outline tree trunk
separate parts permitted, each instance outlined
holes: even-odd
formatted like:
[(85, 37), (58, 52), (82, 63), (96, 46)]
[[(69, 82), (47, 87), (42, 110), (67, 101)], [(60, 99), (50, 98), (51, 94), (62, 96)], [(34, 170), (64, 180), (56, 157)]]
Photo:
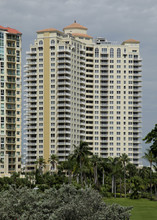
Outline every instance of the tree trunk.
[(80, 168), (81, 180), (81, 185), (83, 188), (83, 179), (82, 170), (82, 166), (81, 157), (80, 160)]
[(102, 184), (104, 187), (104, 179), (105, 173), (103, 168), (103, 173)]
[(121, 183), (122, 181), (120, 176), (120, 199), (122, 197), (121, 192)]
[(79, 174), (78, 173), (76, 178), (77, 180), (77, 184), (79, 184)]
[(112, 175), (112, 194), (114, 191), (114, 175)]
[(97, 164), (94, 168), (94, 184), (97, 185)]
[(126, 199), (126, 183), (125, 170), (125, 164), (124, 167), (124, 187), (125, 197)]
[(152, 164), (150, 162), (150, 195), (152, 201)]
[(114, 196), (116, 199), (116, 177), (114, 177)]
[(71, 172), (72, 171), (68, 170), (68, 183), (71, 184)]
[(155, 183), (155, 196), (157, 199), (157, 188)]

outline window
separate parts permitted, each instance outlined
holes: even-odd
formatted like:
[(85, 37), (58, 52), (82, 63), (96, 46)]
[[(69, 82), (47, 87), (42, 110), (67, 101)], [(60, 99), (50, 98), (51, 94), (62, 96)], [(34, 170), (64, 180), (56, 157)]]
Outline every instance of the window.
[(99, 49), (97, 47), (95, 50), (95, 57), (99, 57)]
[(119, 47), (117, 50), (117, 58), (120, 58), (121, 56), (121, 49)]
[(55, 40), (51, 40), (51, 44), (55, 44)]
[(113, 58), (114, 56), (114, 49), (112, 48), (110, 48), (110, 58)]
[(107, 52), (107, 48), (102, 48), (102, 53), (106, 53)]
[(43, 41), (41, 39), (39, 42), (39, 45), (43, 45)]
[(59, 50), (64, 50), (64, 46), (59, 46)]

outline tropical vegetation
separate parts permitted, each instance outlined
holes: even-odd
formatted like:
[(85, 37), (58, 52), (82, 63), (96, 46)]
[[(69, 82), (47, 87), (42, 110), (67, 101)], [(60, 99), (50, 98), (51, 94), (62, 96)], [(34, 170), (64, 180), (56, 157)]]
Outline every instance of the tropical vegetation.
[[(146, 198), (152, 200), (157, 200), (157, 124), (155, 127), (144, 139), (145, 142), (151, 144), (149, 149), (144, 154), (143, 158), (149, 162), (149, 166), (137, 167), (131, 163), (128, 157), (124, 152), (120, 157), (110, 158), (102, 158), (97, 155), (92, 154), (87, 143), (81, 140), (79, 146), (74, 146), (74, 151), (68, 156), (67, 160), (63, 162), (59, 162), (57, 155), (52, 154), (47, 162), (42, 158), (39, 158), (36, 162), (36, 168), (35, 172), (29, 173), (22, 172), (23, 178), (20, 177), (21, 174), (14, 173), (10, 178), (8, 177), (0, 178), (0, 204), (3, 204), (0, 210), (0, 219), (26, 219), (27, 214), (30, 219), (42, 218), (43, 212), (47, 213), (47, 219), (66, 219), (70, 220), (70, 217), (64, 218), (59, 214), (59, 210), (63, 211), (64, 216), (72, 215), (77, 216), (81, 209), (82, 211), (81, 219), (129, 219), (129, 209), (123, 209), (123, 207), (115, 206), (111, 206), (109, 207), (104, 204), (97, 202), (101, 206), (96, 208), (92, 206), (92, 215), (87, 214), (89, 218), (85, 215), (85, 213), (90, 206), (89, 204), (95, 204), (91, 200), (85, 204), (85, 200), (91, 199), (90, 195), (99, 192), (104, 198), (106, 197), (123, 198), (124, 200), (128, 197), (132, 199)], [(14, 202), (16, 210), (10, 211), (12, 214), (5, 215), (4, 209), (10, 209), (11, 201)], [(56, 198), (58, 202), (54, 209), (54, 201), (49, 202), (49, 193), (52, 197), (56, 194), (60, 196)], [(32, 210), (35, 210), (37, 206), (41, 209), (36, 218)], [(62, 199), (67, 201), (64, 208), (61, 199), (61, 194), (64, 190), (66, 197), (62, 195)], [(18, 199), (24, 187), (25, 192), (29, 194)], [(48, 161), (51, 170), (48, 173), (45, 168)], [(29, 198), (32, 204), (26, 207), (27, 195)], [(20, 211), (17, 211), (18, 204), (22, 204)], [(117, 217), (117, 212), (122, 214), (123, 218)], [(71, 192), (75, 198), (70, 197)], [(79, 203), (80, 195), (83, 196)], [(75, 204), (70, 203), (70, 198)], [(8, 216), (15, 213), (14, 217)], [(105, 213), (102, 211), (102, 206), (105, 211)], [(123, 215), (123, 210), (127, 216)], [(76, 210), (78, 204), (78, 213)], [(82, 208), (85, 206), (86, 211)], [(45, 195), (45, 203), (43, 200)], [(10, 198), (10, 202), (6, 200)], [(110, 213), (110, 218), (107, 213)], [(74, 219), (79, 219), (79, 216)], [(113, 210), (115, 215), (113, 217)], [(98, 218), (99, 215), (103, 217)], [(84, 195), (80, 194), (83, 192)]]
[(7, 192), (3, 191), (0, 195), (0, 219), (3, 220), (9, 219), (28, 220), (39, 220), (37, 219), (46, 220), (108, 220), (116, 220), (123, 219), (129, 220), (130, 216), (131, 207), (123, 207), (119, 205), (106, 205), (99, 193), (91, 188), (79, 189), (71, 185), (63, 185), (59, 190), (53, 188), (46, 190), (42, 193), (40, 193), (36, 190), (24, 188), (17, 189), (12, 187)]

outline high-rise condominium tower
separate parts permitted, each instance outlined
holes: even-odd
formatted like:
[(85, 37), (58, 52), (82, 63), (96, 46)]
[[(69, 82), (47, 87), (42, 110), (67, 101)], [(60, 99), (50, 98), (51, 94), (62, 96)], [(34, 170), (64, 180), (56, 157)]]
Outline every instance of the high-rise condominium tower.
[(14, 29), (7, 27), (7, 28), (0, 26), (0, 84), (0, 116), (0, 157), (1, 161), (0, 166), (0, 176), (6, 175), (13, 172), (19, 172), (21, 169), (21, 33)]
[(78, 145), (81, 139), (88, 142), (92, 152), (102, 157), (114, 157), (119, 156), (123, 153), (127, 153), (132, 163), (139, 165), (140, 134), (141, 92), (141, 60), (139, 50), (139, 41), (131, 39), (125, 41), (119, 45), (109, 42), (103, 38), (94, 39), (87, 34), (87, 28), (75, 22), (64, 28), (62, 32), (52, 28), (43, 30), (37, 32), (37, 38), (27, 54), (27, 63), (25, 73), (27, 105), (26, 133), (27, 135), (27, 170), (33, 170), (37, 159), (42, 156), (47, 162), (51, 154), (57, 154), (60, 161), (64, 161), (73, 149), (74, 144)]

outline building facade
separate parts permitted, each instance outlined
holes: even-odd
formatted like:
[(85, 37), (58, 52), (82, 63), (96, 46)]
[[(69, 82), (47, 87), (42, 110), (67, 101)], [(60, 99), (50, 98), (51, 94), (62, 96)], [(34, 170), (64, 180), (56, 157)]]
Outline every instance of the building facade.
[(0, 157), (1, 161), (0, 166), (0, 175), (3, 176), (7, 175), (13, 172), (19, 172), (21, 169), (21, 38), (22, 34), (18, 31), (14, 29), (7, 27), (7, 28), (0, 26), (0, 79), (1, 83), (0, 86), (1, 102), (0, 100), (1, 107), (0, 116), (1, 120), (0, 133)]
[[(43, 157), (47, 162), (51, 154), (57, 154), (60, 161), (64, 161), (73, 150), (75, 145), (79, 144), (80, 140), (84, 140), (88, 142), (92, 152), (102, 157), (113, 157), (120, 156), (123, 152), (128, 155), (132, 163), (139, 165), (140, 150), (141, 104), (141, 61), (139, 49), (139, 41), (131, 39), (124, 41), (121, 45), (114, 44), (103, 38), (94, 39), (87, 34), (87, 28), (75, 22), (64, 28), (62, 32), (52, 28), (43, 30), (37, 32), (37, 38), (27, 54), (27, 62), (25, 67), (26, 97), (26, 105), (27, 109), (26, 116), (26, 123), (27, 171), (33, 170), (35, 166), (35, 162), (39, 157)], [(50, 169), (49, 164), (46, 169)]]

